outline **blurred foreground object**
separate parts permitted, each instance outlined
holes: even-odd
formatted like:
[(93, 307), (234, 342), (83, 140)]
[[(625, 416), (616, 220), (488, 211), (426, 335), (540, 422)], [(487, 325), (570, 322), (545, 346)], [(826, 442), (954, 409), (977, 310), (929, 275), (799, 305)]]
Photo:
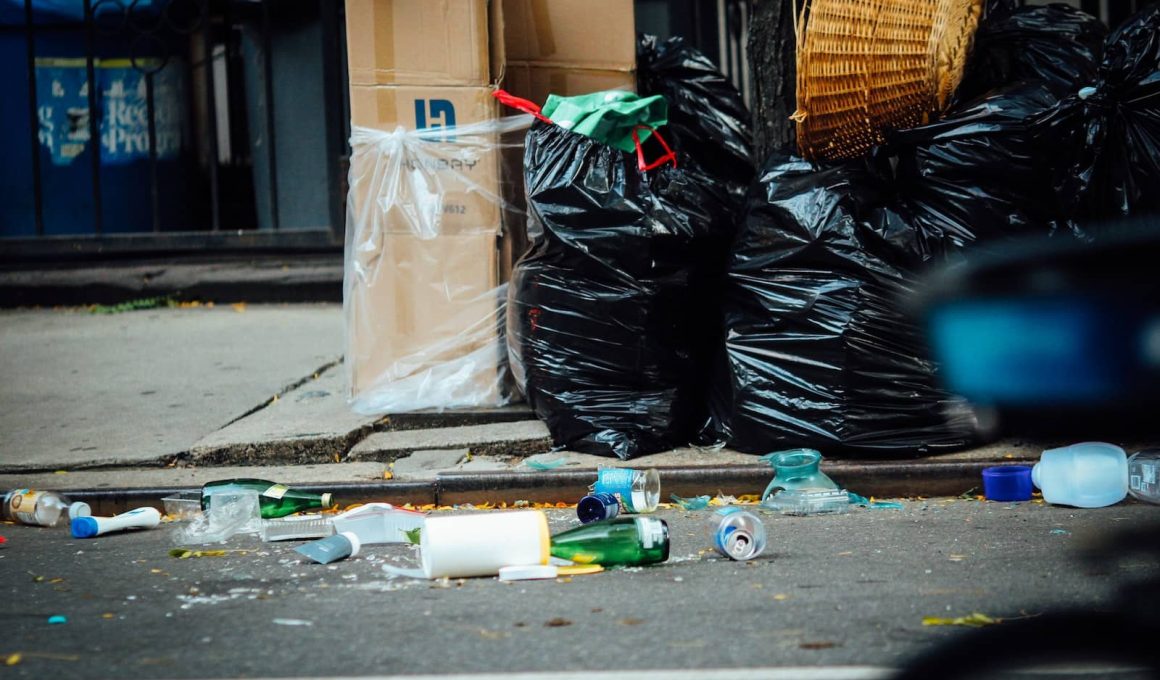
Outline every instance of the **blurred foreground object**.
[(1160, 281), (1153, 272), (1160, 257), (1160, 235), (1156, 217), (1138, 220), (1103, 234), (1094, 241), (1034, 238), (1006, 244), (1002, 251), (976, 251), (964, 263), (935, 272), (923, 289), (921, 309), (934, 355), (942, 365), (941, 375), (946, 387), (997, 417), (998, 429), (1010, 433), (1107, 439), (1116, 436), (1150, 436), (1160, 431), (1154, 416), (1160, 400)]

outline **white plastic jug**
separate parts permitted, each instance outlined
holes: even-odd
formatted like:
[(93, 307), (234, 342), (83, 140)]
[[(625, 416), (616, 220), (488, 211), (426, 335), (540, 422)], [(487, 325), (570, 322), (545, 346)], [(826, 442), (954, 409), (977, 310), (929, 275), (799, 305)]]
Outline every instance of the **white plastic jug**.
[(1044, 500), (1049, 503), (1085, 508), (1105, 507), (1120, 502), (1126, 497), (1128, 490), (1128, 469), (1126, 452), (1121, 448), (1111, 444), (1099, 442), (1087, 442), (1044, 451), (1039, 462), (1032, 468), (1032, 481), (1042, 492)]

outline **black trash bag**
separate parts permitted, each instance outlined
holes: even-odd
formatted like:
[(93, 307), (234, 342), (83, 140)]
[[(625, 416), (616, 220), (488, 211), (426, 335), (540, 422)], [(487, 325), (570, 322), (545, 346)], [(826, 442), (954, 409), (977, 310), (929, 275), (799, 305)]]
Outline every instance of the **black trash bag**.
[(892, 152), (897, 154), (896, 183), (899, 209), (906, 213), (908, 221), (936, 244), (941, 253), (928, 253), (933, 257), (981, 242), (1022, 235), (1078, 231), (1069, 221), (1055, 194), (1052, 177), (1061, 158), (1060, 150), (1040, 135), (1037, 120), (1050, 113), (1058, 100), (1050, 87), (1040, 81), (1014, 84), (952, 109), (945, 117), (934, 123), (893, 133), (889, 139)]
[(669, 124), (662, 129), (674, 148), (691, 156), (711, 181), (720, 182), (737, 200), (739, 209), (756, 172), (753, 158), (751, 116), (739, 91), (703, 53), (685, 43), (684, 38), (676, 37), (663, 41), (652, 35), (641, 35), (638, 40), (637, 55), (637, 74), (638, 92), (643, 95), (663, 95), (669, 104)]
[(1096, 18), (1071, 6), (1059, 4), (1022, 7), (1013, 2), (1003, 2), (991, 7), (979, 26), (964, 77), (956, 92), (956, 102), (970, 101), (995, 89), (1021, 81), (1040, 81), (1059, 97), (1070, 94), (1079, 88), (1094, 82), (1108, 29)]
[(797, 446), (865, 454), (933, 451), (963, 446), (973, 441), (972, 421), (964, 407), (936, 387), (935, 370), (920, 331), (900, 308), (898, 297), (911, 289), (914, 274), (940, 246), (889, 207), (893, 192), (889, 175), (872, 160), (858, 161), (819, 170), (801, 159), (772, 158), (749, 196), (748, 209), (731, 253), (724, 302), (728, 357), (732, 392), (731, 447), (756, 454)]
[(697, 302), (700, 286), (710, 285), (713, 257), (723, 259), (734, 227), (728, 198), (699, 180), (692, 161), (681, 155), (678, 167), (665, 166), (645, 173), (638, 169), (636, 156), (542, 121), (529, 130), (524, 158), (531, 250), (517, 263), (509, 289), (507, 339), (514, 376), (538, 417), (546, 423), (556, 446), (624, 459), (687, 444), (706, 421), (706, 333), (719, 332), (719, 309)]
[(1094, 86), (1084, 88), (1061, 101), (1052, 115), (1045, 118), (1042, 132), (1057, 148), (1071, 152), (1057, 181), (1058, 198), (1077, 219), (1099, 221), (1127, 216), (1160, 212), (1160, 45), (1160, 4), (1154, 4), (1130, 18), (1109, 36)]

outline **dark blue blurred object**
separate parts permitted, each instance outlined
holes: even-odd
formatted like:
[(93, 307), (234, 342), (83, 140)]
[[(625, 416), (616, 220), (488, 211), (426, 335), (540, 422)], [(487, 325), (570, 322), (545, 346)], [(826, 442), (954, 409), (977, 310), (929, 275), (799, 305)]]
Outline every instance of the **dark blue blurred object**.
[(965, 263), (946, 269), (931, 278), (923, 296), (924, 320), (946, 387), (977, 405), (995, 410), (1001, 431), (1069, 436), (1151, 435), (1160, 431), (1155, 415), (1160, 404), (1160, 279), (1155, 273), (1160, 257), (1160, 220), (1150, 217), (1099, 235), (1094, 241), (1033, 239), (1008, 244), (1001, 252), (974, 252)]

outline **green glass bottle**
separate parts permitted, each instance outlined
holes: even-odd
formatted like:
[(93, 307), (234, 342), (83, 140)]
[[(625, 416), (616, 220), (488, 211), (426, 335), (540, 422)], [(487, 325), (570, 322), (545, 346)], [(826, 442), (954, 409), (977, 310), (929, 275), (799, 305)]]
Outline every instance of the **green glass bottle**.
[(593, 522), (560, 533), (552, 537), (550, 551), (553, 556), (583, 564), (636, 566), (663, 562), (668, 559), (670, 547), (668, 527), (666, 521), (653, 517), (639, 517), (619, 517), (609, 520)]
[(216, 494), (237, 492), (250, 490), (258, 493), (261, 517), (265, 519), (283, 517), (294, 513), (312, 509), (325, 509), (331, 506), (331, 493), (315, 494), (291, 488), (285, 485), (259, 479), (229, 479), (213, 481), (205, 484), (202, 489), (201, 504), (203, 510), (208, 509), (210, 497)]

